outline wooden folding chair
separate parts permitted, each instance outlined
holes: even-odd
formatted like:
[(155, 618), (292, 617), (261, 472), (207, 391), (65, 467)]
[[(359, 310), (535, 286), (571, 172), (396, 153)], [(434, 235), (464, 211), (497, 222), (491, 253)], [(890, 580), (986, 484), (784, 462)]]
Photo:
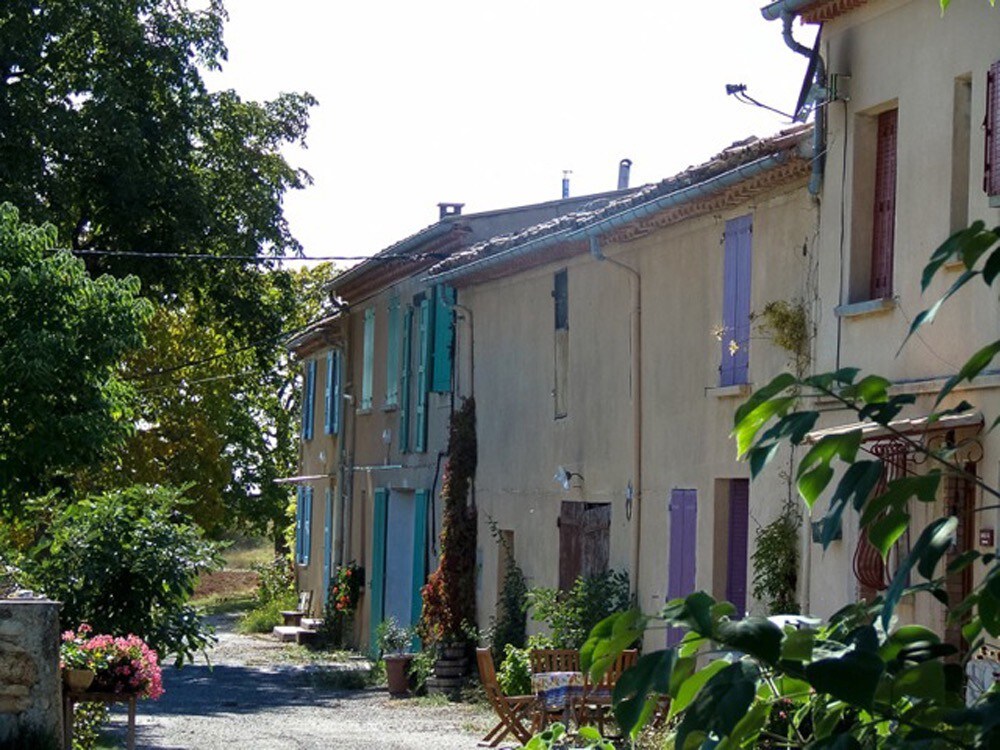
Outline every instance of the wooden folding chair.
[(638, 659), (638, 650), (630, 649), (620, 653), (604, 675), (601, 681), (596, 683), (590, 683), (589, 675), (585, 675), (585, 687), (578, 714), (581, 725), (587, 723), (594, 723), (603, 736), (605, 731), (605, 723), (611, 716), (613, 689), (623, 672), (635, 665)]
[[(491, 650), (487, 648), (477, 648), (477, 661), (481, 682), (487, 697), (500, 720), (480, 742), (480, 746), (496, 747), (509, 733), (523, 745), (530, 740), (535, 729), (534, 710), (536, 701), (534, 695), (516, 696), (504, 695), (498, 684)], [(530, 716), (529, 726), (525, 727), (525, 722)]]
[(532, 673), (557, 672), (581, 672), (579, 651), (571, 649), (533, 649), (530, 653)]

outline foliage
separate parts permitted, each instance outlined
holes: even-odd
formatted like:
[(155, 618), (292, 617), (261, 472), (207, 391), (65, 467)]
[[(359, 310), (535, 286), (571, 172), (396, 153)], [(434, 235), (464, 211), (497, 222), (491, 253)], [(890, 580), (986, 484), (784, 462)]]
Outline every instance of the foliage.
[(238, 630), (242, 633), (271, 633), (273, 628), (283, 623), (282, 611), (295, 609), (296, 599), (294, 592), (284, 597), (268, 601), (268, 602), (256, 605), (244, 614), (239, 623)]
[(121, 378), (121, 358), (143, 344), (142, 328), (152, 307), (138, 297), (139, 279), (89, 278), (83, 263), (66, 252), (55, 252), (56, 234), (52, 225), (37, 227), (21, 223), (18, 210), (4, 202), (0, 206), (0, 415), (0, 511), (15, 514), (27, 496), (66, 486), (72, 473), (120, 448), (132, 430), (134, 389)]
[(526, 639), (527, 584), (523, 571), (515, 560), (512, 549), (507, 548), (507, 542), (501, 533), (494, 519), (490, 518), (488, 524), (494, 538), (500, 548), (499, 552), (505, 555), (508, 562), (500, 591), (494, 620), (490, 629), (490, 640), (495, 659), (505, 654), (508, 644), (520, 649), (524, 646)]
[(136, 634), (161, 653), (174, 655), (178, 664), (191, 659), (194, 653), (204, 649), (211, 640), (188, 601), (194, 590), (199, 573), (218, 565), (215, 545), (204, 540), (201, 533), (182, 512), (184, 501), (178, 491), (163, 487), (136, 487), (87, 498), (53, 510), (40, 543), (24, 563), (43, 591), (63, 604), (61, 614), (64, 621), (71, 624), (90, 623), (96, 630), (117, 635)]
[(251, 567), (258, 575), (258, 587), (256, 592), (254, 606), (241, 618), (238, 628), (241, 633), (252, 633), (271, 632), (275, 626), (283, 624), (282, 611), (294, 609), (297, 603), (294, 579), (294, 572), (290, 562), (286, 556), (278, 555), (268, 565), (255, 565)]
[(579, 576), (568, 591), (541, 587), (530, 589), (526, 596), (534, 621), (544, 622), (548, 627), (547, 641), (552, 648), (578, 649), (583, 645), (594, 626), (613, 613), (627, 610), (630, 605), (629, 577), (627, 571), (609, 571), (599, 575), (588, 577)]
[(410, 687), (411, 691), (415, 694), (423, 694), (426, 689), (426, 683), (433, 673), (437, 657), (437, 652), (436, 647), (432, 646), (415, 653), (409, 667)]
[(63, 668), (88, 669), (96, 674), (91, 690), (121, 694), (132, 694), (142, 698), (158, 699), (164, 692), (158, 656), (142, 639), (136, 636), (116, 637), (105, 634), (92, 635), (92, 627), (82, 622), (75, 632), (71, 630), (63, 632), (60, 650), (60, 661)]
[[(689, 631), (679, 647), (645, 654), (617, 683), (614, 694), (616, 720), (633, 733), (651, 714), (654, 694), (669, 694), (676, 728), (673, 744), (679, 749), (724, 743), (729, 747), (753, 746), (764, 738), (776, 746), (829, 748), (894, 747), (982, 747), (1000, 744), (1000, 694), (990, 689), (966, 705), (962, 663), (948, 659), (957, 651), (936, 633), (919, 625), (898, 625), (894, 614), (902, 599), (927, 592), (944, 605), (949, 624), (959, 625), (972, 653), (983, 643), (983, 634), (1000, 637), (1000, 562), (995, 555), (968, 549), (944, 568), (942, 561), (955, 542), (956, 516), (937, 516), (926, 525), (898, 563), (887, 590), (873, 601), (850, 604), (825, 622), (803, 618), (778, 622), (756, 617), (733, 620), (734, 608), (701, 592), (668, 603), (656, 620)], [(931, 467), (924, 473), (883, 481), (882, 459), (860, 457), (861, 429), (828, 434), (814, 442), (799, 462), (796, 477), (799, 492), (810, 509), (832, 484), (820, 535), (824, 549), (834, 539), (849, 508), (857, 514), (859, 526), (884, 559), (910, 526), (912, 502), (934, 515), (945, 509), (937, 502), (942, 478), (949, 476), (975, 483), (984, 494), (1000, 500), (1000, 493), (957, 464), (948, 441), (939, 449), (899, 432), (889, 423), (916, 400), (912, 394), (892, 394), (890, 380), (848, 368), (804, 378), (785, 373), (755, 392), (736, 412), (734, 432), (740, 455), (748, 459), (753, 477), (760, 474), (782, 444), (801, 445), (819, 418), (819, 412), (798, 408), (804, 397), (821, 397), (858, 419), (874, 421)], [(991, 232), (978, 222), (952, 236), (933, 253), (921, 276), (924, 291), (944, 264), (958, 259), (966, 269), (937, 302), (914, 319), (910, 336), (934, 319), (944, 301), (977, 276), (990, 287), (1000, 274), (1000, 226)], [(610, 617), (595, 627), (580, 656), (594, 678), (606, 669), (609, 661), (654, 620), (635, 611)], [(1000, 352), (1000, 340), (982, 347), (939, 391), (928, 424), (973, 407), (950, 396), (956, 386), (979, 375)], [(949, 599), (945, 576), (983, 565), (971, 594), (961, 602)], [(699, 661), (721, 650), (740, 655), (735, 661), (717, 659), (698, 669)]]
[(531, 677), (530, 648), (519, 648), (508, 642), (504, 647), (504, 657), (500, 667), (497, 671), (498, 684), (505, 695), (526, 695), (531, 693)]
[(789, 353), (791, 365), (796, 373), (803, 374), (808, 370), (811, 357), (810, 346), (812, 338), (812, 332), (807, 307), (801, 299), (791, 301), (779, 300), (768, 302), (760, 312), (751, 315), (751, 319), (756, 322), (757, 330), (775, 344)]
[(564, 723), (556, 722), (530, 739), (528, 743), (523, 746), (518, 750), (552, 750), (556, 748), (572, 748), (582, 750), (615, 750), (614, 745), (610, 742), (602, 738), (597, 729), (587, 726), (579, 728), (575, 736), (570, 736)]
[(460, 642), (468, 640), (467, 631), (475, 622), (476, 530), (477, 524), (475, 508), (469, 505), (468, 496), (477, 461), (475, 401), (469, 397), (452, 413), (449, 431), (448, 458), (442, 483), (443, 515), (438, 566), (422, 589), (423, 607), (419, 629), (422, 637), (429, 642), (450, 641)]
[(110, 708), (108, 704), (100, 703), (88, 703), (84, 702), (76, 705), (74, 712), (74, 725), (73, 750), (93, 750), (100, 747), (99, 743), (101, 739), (102, 729), (108, 722), (110, 717)]
[(413, 629), (402, 626), (395, 617), (389, 617), (378, 625), (376, 629), (376, 643), (381, 654), (397, 655), (406, 652), (412, 642), (414, 635)]
[(346, 632), (359, 602), (364, 573), (354, 560), (344, 565), (338, 565), (335, 569), (330, 581), (330, 586), (325, 606), (323, 624), (320, 630), (322, 637), (335, 648), (344, 647)]
[(752, 557), (753, 572), (752, 577), (753, 598), (764, 603), (769, 614), (798, 614), (800, 610), (796, 597), (799, 566), (799, 534), (802, 523), (801, 514), (794, 500), (786, 503), (777, 517), (758, 531), (756, 535), (756, 547)]

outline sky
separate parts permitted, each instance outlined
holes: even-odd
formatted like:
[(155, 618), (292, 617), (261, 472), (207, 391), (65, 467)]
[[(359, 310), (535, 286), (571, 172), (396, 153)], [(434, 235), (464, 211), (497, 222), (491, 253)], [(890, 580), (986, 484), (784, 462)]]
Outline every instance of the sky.
[[(312, 174), (314, 185), (286, 197), (286, 217), (308, 256), (368, 256), (438, 220), (437, 202), (460, 202), (468, 213), (559, 199), (563, 170), (570, 170), (572, 196), (615, 189), (620, 159), (632, 159), (631, 185), (659, 181), (708, 158), (739, 139), (776, 132), (789, 125), (789, 119), (740, 103), (725, 94), (726, 83), (744, 83), (753, 97), (786, 112), (794, 107), (808, 62), (785, 46), (779, 22), (766, 22), (758, 12), (764, 0), (506, 0), (497, 3), (486, 0), (227, 0), (230, 19), (224, 33), (230, 56), (222, 71), (206, 75), (211, 88), (234, 88), (246, 99), (266, 100), (284, 91), (308, 91), (320, 101), (311, 114), (307, 149), (288, 149), (288, 161)], [(795, 36), (811, 47), (816, 29), (796, 25)]]

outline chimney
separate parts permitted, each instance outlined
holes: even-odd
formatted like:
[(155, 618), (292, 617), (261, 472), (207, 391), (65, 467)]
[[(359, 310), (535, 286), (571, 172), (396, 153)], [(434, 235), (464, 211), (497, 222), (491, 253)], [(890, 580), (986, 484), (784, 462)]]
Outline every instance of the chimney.
[(631, 160), (627, 158), (620, 160), (618, 176), (618, 184), (617, 189), (620, 190), (627, 189), (629, 186), (630, 168), (632, 164)]
[(450, 216), (457, 216), (461, 215), (462, 209), (465, 203), (438, 203), (439, 213), (439, 219), (444, 219)]
[(572, 174), (572, 170), (563, 170), (562, 185), (562, 199), (566, 199), (570, 197), (570, 180), (568, 176)]

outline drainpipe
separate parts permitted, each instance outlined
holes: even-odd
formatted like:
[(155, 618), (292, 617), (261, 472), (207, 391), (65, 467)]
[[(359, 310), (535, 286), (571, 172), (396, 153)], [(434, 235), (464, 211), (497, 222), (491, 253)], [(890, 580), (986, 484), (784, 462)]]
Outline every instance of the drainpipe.
[(601, 250), (599, 237), (593, 234), (590, 238), (590, 253), (596, 260), (609, 263), (621, 269), (630, 275), (631, 281), (633, 306), (630, 329), (633, 441), (633, 497), (631, 535), (632, 539), (631, 552), (632, 590), (636, 603), (639, 597), (642, 494), (642, 403), (641, 338), (641, 276), (638, 270), (613, 258), (606, 257)]
[(474, 345), (474, 317), (471, 309), (462, 305), (456, 303), (452, 307), (461, 313), (461, 317), (468, 321), (469, 337), (470, 361), (470, 377), (469, 396), (474, 398), (475, 372)]
[[(814, 109), (812, 172), (808, 187), (810, 194), (816, 197), (821, 192), (825, 166), (826, 136), (825, 128), (826, 120), (824, 103), (828, 100), (825, 65), (821, 55), (817, 51), (815, 76), (812, 87), (817, 105)], [(795, 40), (791, 29), (797, 11), (789, 8), (793, 6), (804, 7), (803, 3), (787, 2), (783, 4), (790, 7), (780, 9), (780, 18), (782, 22), (782, 35), (786, 44), (792, 51), (811, 59), (814, 51)], [(765, 18), (769, 17), (765, 12)]]

